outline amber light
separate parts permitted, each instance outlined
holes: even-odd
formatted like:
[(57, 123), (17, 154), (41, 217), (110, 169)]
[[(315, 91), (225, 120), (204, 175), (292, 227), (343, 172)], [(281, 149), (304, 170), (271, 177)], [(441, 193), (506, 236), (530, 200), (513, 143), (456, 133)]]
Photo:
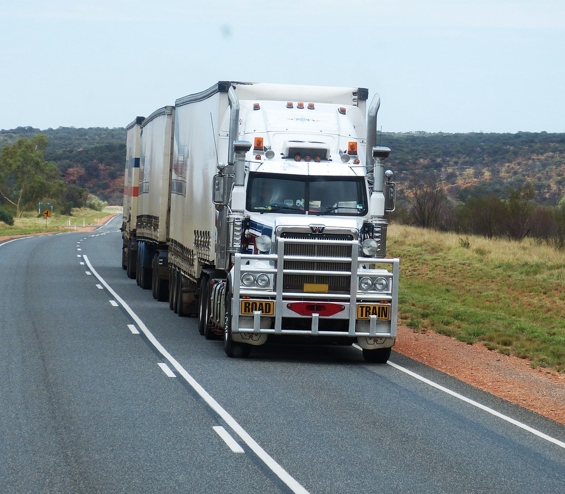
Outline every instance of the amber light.
[(292, 102), (287, 102), (286, 107), (290, 109), (294, 108), (294, 106)]
[(260, 110), (260, 104), (258, 103), (254, 103), (253, 106), (253, 110)]
[(349, 155), (357, 155), (357, 142), (353, 141), (349, 141), (351, 142), (348, 142), (348, 151), (347, 151)]
[(256, 150), (264, 150), (264, 139), (261, 137), (255, 137), (254, 140), (254, 145), (253, 149)]
[(308, 103), (308, 109), (310, 110), (314, 110), (315, 108), (315, 104), (313, 103)]
[(304, 109), (304, 103), (302, 102), (298, 102), (297, 104), (297, 108), (300, 109)]
[(344, 107), (339, 107), (338, 110), (339, 113), (343, 115), (347, 114), (346, 113), (346, 108)]

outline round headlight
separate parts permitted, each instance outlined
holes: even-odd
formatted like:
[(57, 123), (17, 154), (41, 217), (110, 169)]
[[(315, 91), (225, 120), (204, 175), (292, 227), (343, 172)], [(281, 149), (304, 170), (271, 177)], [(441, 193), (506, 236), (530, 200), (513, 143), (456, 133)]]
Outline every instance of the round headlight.
[(374, 257), (377, 254), (378, 250), (378, 244), (376, 240), (372, 239), (368, 238), (370, 239), (365, 239), (362, 244), (362, 250), (365, 255), (370, 257)]
[(367, 291), (371, 290), (373, 285), (373, 281), (371, 278), (367, 277), (362, 277), (359, 282), (359, 287), (361, 291)]
[(252, 286), (255, 282), (255, 276), (251, 273), (244, 273), (241, 277), (241, 282), (244, 286), (248, 287)]
[(270, 282), (269, 276), (266, 274), (262, 273), (257, 276), (256, 281), (257, 285), (261, 288), (265, 288), (269, 286)]
[(378, 291), (384, 291), (388, 290), (388, 281), (386, 278), (382, 277), (377, 277), (374, 283), (374, 288)]
[(271, 238), (269, 236), (265, 235), (260, 235), (262, 236), (257, 237), (255, 241), (255, 244), (259, 252), (269, 252), (271, 248), (272, 244)]

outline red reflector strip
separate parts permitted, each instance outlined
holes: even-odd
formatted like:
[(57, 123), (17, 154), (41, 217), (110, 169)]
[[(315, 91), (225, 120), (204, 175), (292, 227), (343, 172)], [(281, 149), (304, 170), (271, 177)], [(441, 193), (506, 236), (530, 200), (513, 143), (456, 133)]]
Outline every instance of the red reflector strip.
[(315, 313), (326, 317), (334, 315), (345, 310), (345, 306), (340, 304), (330, 303), (308, 302), (296, 302), (287, 304), (287, 308), (302, 316), (311, 316)]

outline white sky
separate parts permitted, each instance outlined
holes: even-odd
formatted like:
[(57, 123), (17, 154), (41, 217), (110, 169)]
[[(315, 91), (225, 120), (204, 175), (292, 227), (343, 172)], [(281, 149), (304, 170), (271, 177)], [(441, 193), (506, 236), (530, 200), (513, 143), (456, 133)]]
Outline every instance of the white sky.
[(565, 0), (557, 0), (169, 0), (0, 0), (0, 130), (30, 125), (41, 129), (64, 127), (124, 127), (138, 115), (145, 116), (183, 96), (206, 89), (220, 80), (365, 87), (382, 97), (378, 125), (385, 132), (427, 131), (432, 132), (565, 132)]

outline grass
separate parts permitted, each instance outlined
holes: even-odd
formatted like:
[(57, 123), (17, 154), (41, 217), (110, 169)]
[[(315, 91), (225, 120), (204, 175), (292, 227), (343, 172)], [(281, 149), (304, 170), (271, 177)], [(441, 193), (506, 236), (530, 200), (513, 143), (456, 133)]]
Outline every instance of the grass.
[(439, 232), (400, 225), (390, 225), (388, 232), (388, 254), (401, 259), (399, 301), (400, 321), (414, 330), (424, 332), (430, 329), (470, 344), (481, 342), (489, 349), (508, 355), (514, 355), (528, 360), (532, 367), (547, 367), (565, 373), (565, 253), (527, 239), (521, 243)]
[(100, 219), (106, 217), (110, 214), (115, 214), (122, 208), (108, 207), (101, 211), (96, 211), (88, 208), (72, 209), (72, 216), (62, 215), (55, 213), (46, 220), (43, 216), (36, 213), (25, 212), (22, 218), (14, 218), (14, 225), (9, 226), (0, 221), (0, 236), (26, 235), (57, 232), (68, 230), (72, 231), (76, 227), (91, 226), (100, 224)]

